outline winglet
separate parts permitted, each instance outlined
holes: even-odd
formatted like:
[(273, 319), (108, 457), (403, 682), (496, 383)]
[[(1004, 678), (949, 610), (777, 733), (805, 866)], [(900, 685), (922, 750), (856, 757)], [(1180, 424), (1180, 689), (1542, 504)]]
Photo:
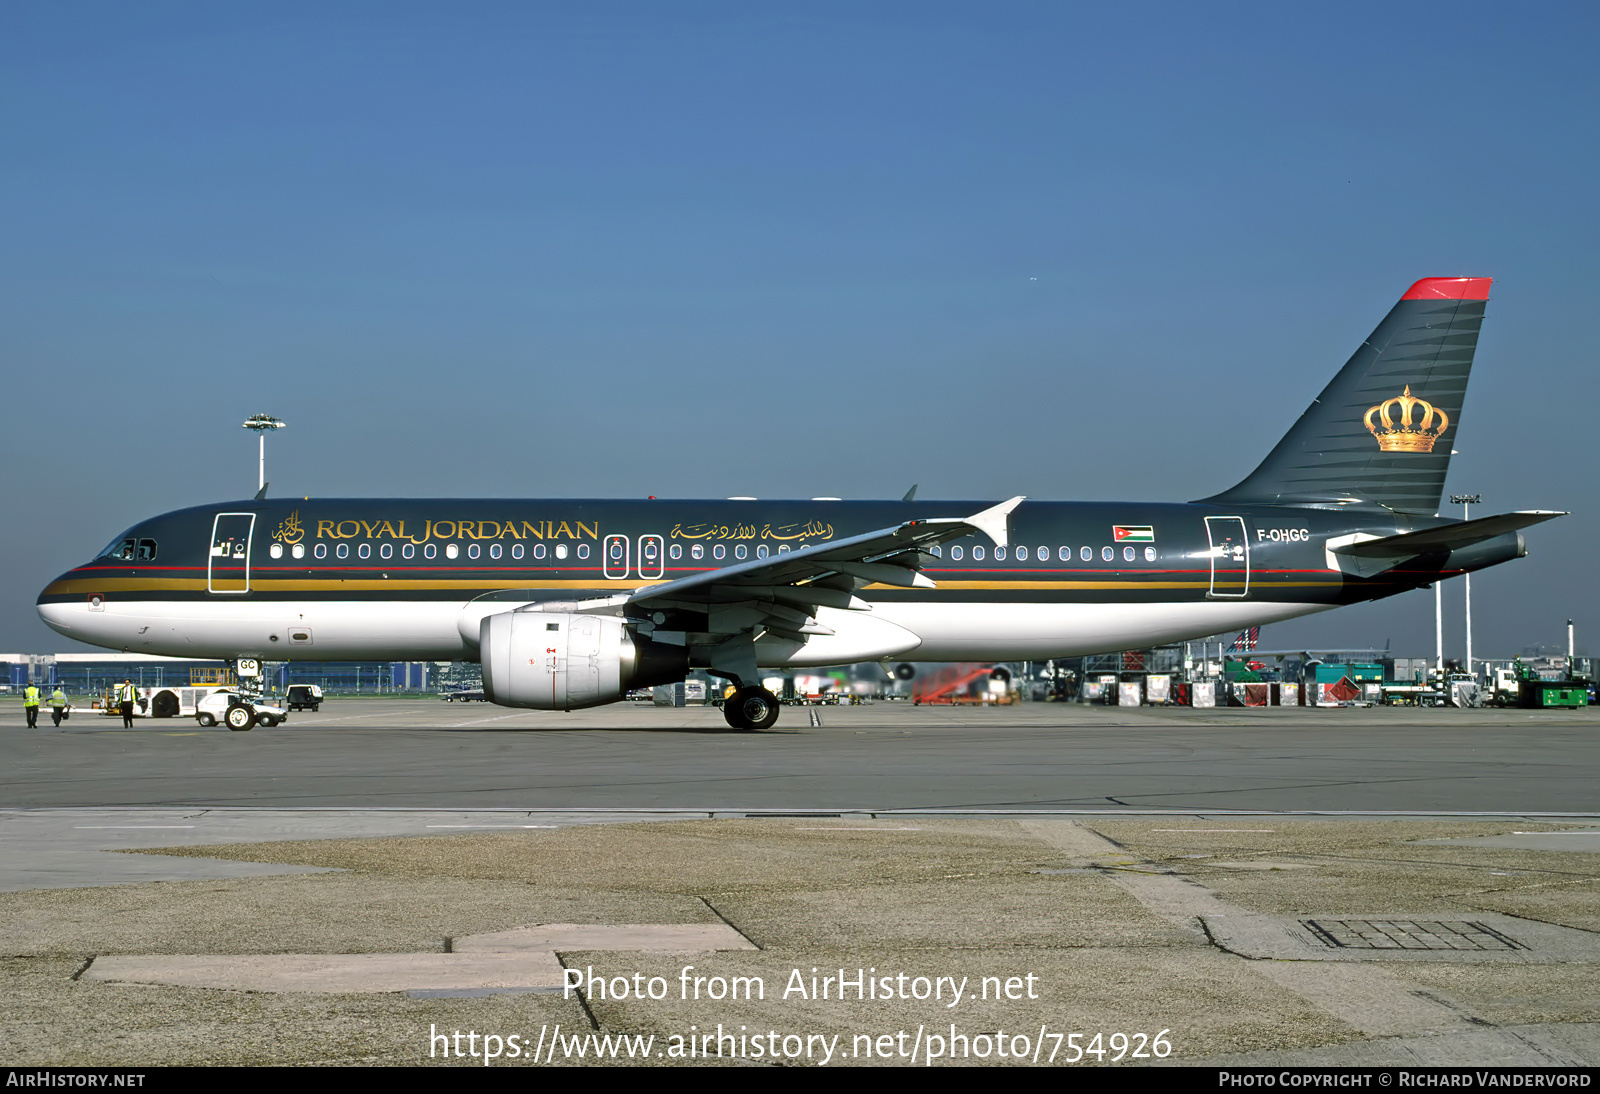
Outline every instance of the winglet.
[(1025, 495), (1016, 497), (963, 519), (964, 523), (979, 530), (991, 538), (996, 545), (1004, 547), (1008, 545), (1008, 515), (1025, 499)]

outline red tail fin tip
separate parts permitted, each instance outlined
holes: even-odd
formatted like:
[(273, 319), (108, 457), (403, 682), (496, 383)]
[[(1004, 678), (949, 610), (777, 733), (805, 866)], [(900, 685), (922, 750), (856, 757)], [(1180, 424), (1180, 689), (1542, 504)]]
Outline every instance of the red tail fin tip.
[(1402, 300), (1488, 300), (1492, 278), (1427, 278), (1415, 282), (1403, 296)]

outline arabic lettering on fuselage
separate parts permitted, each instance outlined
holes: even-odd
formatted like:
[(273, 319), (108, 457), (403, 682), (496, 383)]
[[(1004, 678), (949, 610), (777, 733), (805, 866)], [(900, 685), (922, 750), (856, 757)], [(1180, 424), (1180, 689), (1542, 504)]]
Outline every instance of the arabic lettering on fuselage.
[[(599, 523), (561, 520), (423, 520), (419, 526), (417, 521), (397, 520), (318, 519), (315, 538), (332, 540), (357, 539), (407, 541), (420, 544), (433, 540), (525, 540), (600, 539)], [(298, 541), (286, 538), (281, 525), (273, 538), (292, 543)]]
[(304, 526), (300, 523), (299, 511), (295, 510), (279, 525), (272, 538), (281, 542), (292, 545), (302, 541), (305, 534)]
[(775, 526), (771, 524), (721, 524), (715, 523), (675, 524), (668, 538), (688, 540), (771, 540), (780, 542), (807, 539), (831, 539), (835, 533), (832, 524), (814, 520), (803, 523), (795, 523)]

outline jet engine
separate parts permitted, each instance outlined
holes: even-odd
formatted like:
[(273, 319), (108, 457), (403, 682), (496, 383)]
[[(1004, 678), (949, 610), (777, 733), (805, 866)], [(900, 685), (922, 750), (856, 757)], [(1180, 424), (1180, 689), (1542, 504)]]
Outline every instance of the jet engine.
[(632, 632), (621, 618), (573, 613), (512, 611), (483, 618), (479, 634), (483, 684), (487, 699), (499, 705), (564, 711), (616, 702), (631, 689), (681, 681), (688, 672), (687, 648), (655, 642)]

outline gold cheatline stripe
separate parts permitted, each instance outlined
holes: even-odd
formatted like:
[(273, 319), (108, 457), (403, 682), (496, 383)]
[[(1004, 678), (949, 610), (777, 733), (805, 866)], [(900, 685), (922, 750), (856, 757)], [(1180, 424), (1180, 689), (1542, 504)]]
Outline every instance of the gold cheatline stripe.
[[(638, 589), (664, 583), (660, 580), (608, 579), (540, 579), (518, 580), (475, 579), (260, 579), (251, 581), (252, 591), (427, 590), (571, 589), (575, 590)], [(1245, 582), (1173, 581), (1082, 580), (1062, 581), (1011, 581), (945, 581), (938, 584), (938, 590), (1034, 591), (1047, 590), (1167, 589), (1244, 589)], [(44, 595), (85, 594), (127, 591), (208, 591), (206, 579), (180, 579), (109, 578), (105, 579), (73, 579), (54, 582), (44, 590)], [(1254, 581), (1251, 588), (1319, 588), (1339, 585), (1338, 581)], [(239, 579), (217, 579), (222, 591), (238, 591)], [(863, 591), (904, 591), (897, 586), (870, 584)]]
[[(662, 583), (658, 581), (600, 579), (594, 580), (546, 579), (513, 581), (486, 579), (251, 579), (251, 591), (333, 591), (339, 589), (483, 589), (550, 588), (591, 589), (604, 587), (635, 588)], [(208, 591), (207, 579), (180, 579), (111, 578), (102, 580), (74, 579), (54, 582), (43, 591), (48, 594), (173, 590)], [(238, 578), (219, 578), (216, 584), (237, 586), (243, 583)]]
[[(1031, 590), (1062, 589), (1179, 589), (1246, 588), (1246, 582), (1174, 581), (1115, 581), (1111, 580), (1045, 581), (1020, 580), (1016, 581), (942, 581), (938, 583), (938, 589)], [(1284, 588), (1319, 587), (1339, 584), (1331, 581), (1262, 581), (1249, 582), (1250, 588), (1265, 587)], [(897, 587), (885, 585), (868, 585), (867, 590), (889, 590)]]

